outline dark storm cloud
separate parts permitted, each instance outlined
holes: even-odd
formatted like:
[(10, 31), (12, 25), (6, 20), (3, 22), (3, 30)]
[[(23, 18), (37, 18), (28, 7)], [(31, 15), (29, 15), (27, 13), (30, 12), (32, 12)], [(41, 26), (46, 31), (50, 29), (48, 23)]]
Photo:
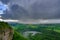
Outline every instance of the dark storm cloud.
[(9, 3), (10, 0), (0, 0), (2, 2), (6, 4)]
[[(17, 18), (15, 19), (19, 18), (18, 19), (22, 18), (26, 18), (29, 17), (27, 18), (39, 19), (43, 19), (43, 18), (47, 19), (48, 17), (48, 19), (55, 18), (60, 18), (60, 0), (13, 0), (11, 1), (10, 2), (10, 6), (14, 6), (12, 5), (16, 4), (20, 6), (16, 9), (13, 9), (11, 8), (12, 11), (9, 13), (12, 15), (11, 18)], [(16, 17), (16, 15), (17, 15), (17, 16)], [(26, 17), (26, 15), (27, 15), (27, 16)]]
[[(57, 16), (59, 13), (58, 14), (59, 7), (60, 9), (58, 2), (60, 1), (58, 0), (43, 0), (39, 3), (40, 2), (35, 2), (32, 6), (32, 11), (33, 15), (31, 16), (34, 18), (57, 18)], [(37, 15), (34, 15), (35, 14)]]
[(11, 10), (10, 11), (6, 11), (6, 12), (3, 16), (2, 14), (3, 17), (9, 19), (7, 18), (16, 19), (27, 18), (28, 14), (26, 10), (24, 10), (26, 9), (22, 7), (17, 4), (13, 4), (10, 8)]

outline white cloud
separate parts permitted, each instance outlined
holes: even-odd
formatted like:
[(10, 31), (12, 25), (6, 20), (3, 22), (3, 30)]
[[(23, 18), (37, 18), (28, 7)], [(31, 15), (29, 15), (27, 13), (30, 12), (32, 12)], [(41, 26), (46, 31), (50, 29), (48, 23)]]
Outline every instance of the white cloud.
[(11, 19), (5, 19), (7, 20), (0, 19), (0, 21), (9, 22), (20, 22), (17, 20), (11, 20), (13, 19), (9, 20)]
[(51, 24), (60, 23), (60, 19), (48, 19), (44, 20), (46, 19), (42, 19), (32, 20), (31, 19), (27, 21), (19, 20), (18, 24), (19, 23), (28, 24)]

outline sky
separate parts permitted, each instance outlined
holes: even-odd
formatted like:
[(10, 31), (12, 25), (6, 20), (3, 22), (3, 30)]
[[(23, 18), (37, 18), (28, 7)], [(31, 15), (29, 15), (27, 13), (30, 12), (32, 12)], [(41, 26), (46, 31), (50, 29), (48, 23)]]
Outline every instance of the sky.
[(3, 18), (7, 19), (11, 18), (9, 19), (19, 19), (17, 20), (24, 19), (60, 19), (60, 0), (4, 0), (6, 1), (2, 0), (1, 0), (3, 3), (9, 5), (9, 10), (10, 8), (9, 12), (7, 9), (5, 12), (6, 13), (2, 15), (3, 17)]

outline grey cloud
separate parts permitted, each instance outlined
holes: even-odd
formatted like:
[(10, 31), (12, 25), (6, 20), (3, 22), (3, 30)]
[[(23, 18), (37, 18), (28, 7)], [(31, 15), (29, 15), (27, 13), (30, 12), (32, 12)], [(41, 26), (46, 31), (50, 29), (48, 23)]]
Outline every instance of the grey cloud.
[[(60, 0), (11, 0), (10, 2), (10, 6), (13, 6), (13, 4), (16, 4), (20, 6), (15, 10), (14, 8), (14, 10), (11, 8), (12, 11), (10, 11), (10, 15), (11, 17), (10, 18), (18, 19), (25, 18), (38, 19), (53, 19), (60, 18)], [(8, 13), (8, 15), (9, 15), (9, 14)], [(7, 16), (7, 15), (6, 14), (6, 16)], [(16, 15), (17, 15), (17, 16), (16, 17)], [(5, 18), (6, 18), (6, 17), (5, 16)], [(9, 17), (8, 16), (8, 18), (9, 18)]]
[(5, 4), (9, 3), (11, 1), (9, 0), (0, 0), (2, 2)]

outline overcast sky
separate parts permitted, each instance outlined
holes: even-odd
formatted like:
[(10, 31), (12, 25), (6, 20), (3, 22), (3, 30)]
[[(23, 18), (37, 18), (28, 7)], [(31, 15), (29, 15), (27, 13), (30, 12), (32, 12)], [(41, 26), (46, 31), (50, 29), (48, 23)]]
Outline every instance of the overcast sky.
[[(53, 19), (60, 18), (60, 0), (10, 0), (9, 2), (7, 1), (4, 2), (10, 3), (9, 6), (11, 10), (7, 12), (5, 12), (7, 13), (2, 16), (5, 18), (18, 19), (23, 19), (27, 18), (32, 19)], [(15, 5), (17, 6), (12, 6)]]

